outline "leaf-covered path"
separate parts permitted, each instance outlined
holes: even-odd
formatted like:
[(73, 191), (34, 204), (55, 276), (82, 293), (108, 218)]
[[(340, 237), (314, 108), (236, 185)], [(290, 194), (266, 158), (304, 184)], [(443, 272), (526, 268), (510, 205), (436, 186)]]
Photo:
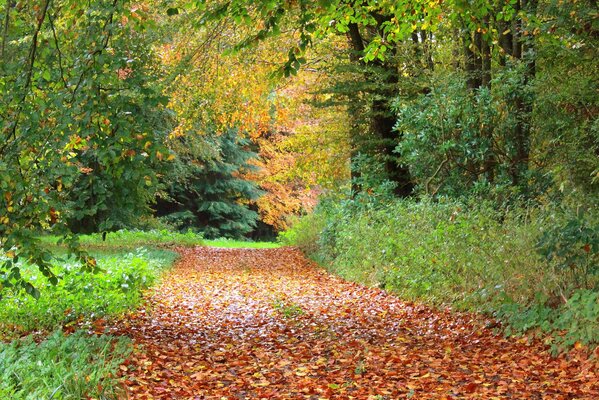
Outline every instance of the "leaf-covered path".
[(122, 367), (131, 399), (144, 399), (442, 399), (446, 398), (581, 399), (599, 398), (596, 364), (573, 355), (552, 360), (542, 346), (497, 336), (466, 316), (457, 316), (404, 302), (382, 291), (346, 282), (330, 275), (307, 261), (298, 251), (288, 248), (263, 250), (244, 249), (197, 248), (181, 250), (182, 258), (149, 299), (151, 311), (137, 313), (121, 323), (119, 331), (133, 337), (140, 349)]

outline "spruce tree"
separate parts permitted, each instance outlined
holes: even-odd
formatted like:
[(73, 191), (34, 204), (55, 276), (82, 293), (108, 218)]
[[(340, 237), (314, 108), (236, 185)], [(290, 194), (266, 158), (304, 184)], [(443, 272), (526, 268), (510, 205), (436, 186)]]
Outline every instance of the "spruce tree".
[(250, 148), (250, 141), (244, 138), (233, 128), (224, 133), (207, 138), (206, 144), (216, 150), (211, 157), (202, 156), (198, 158), (190, 157), (182, 161), (186, 170), (185, 179), (171, 184), (168, 200), (158, 201), (158, 214), (173, 222), (177, 223), (181, 229), (192, 229), (203, 233), (206, 238), (226, 237), (231, 238), (240, 238), (252, 231), (258, 218), (258, 214), (250, 208), (250, 203), (260, 197), (261, 193), (256, 183), (244, 178), (244, 174), (256, 168), (249, 161), (257, 156)]

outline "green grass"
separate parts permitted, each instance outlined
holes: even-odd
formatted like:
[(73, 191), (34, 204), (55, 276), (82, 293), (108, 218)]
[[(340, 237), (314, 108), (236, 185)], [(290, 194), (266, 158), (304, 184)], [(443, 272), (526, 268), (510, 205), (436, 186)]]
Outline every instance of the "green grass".
[[(142, 231), (123, 231), (108, 233), (105, 242), (100, 234), (80, 235), (80, 244), (94, 256), (101, 271), (97, 273), (83, 272), (77, 261), (67, 258), (65, 248), (56, 245), (58, 236), (41, 236), (41, 240), (57, 257), (53, 264), (53, 271), (59, 278), (58, 284), (52, 285), (34, 266), (18, 263), (22, 276), (37, 287), (41, 293), (38, 300), (23, 292), (16, 293), (5, 289), (0, 300), (0, 399), (113, 399), (122, 398), (121, 384), (117, 376), (119, 366), (132, 349), (128, 338), (116, 338), (105, 335), (90, 335), (87, 331), (95, 320), (115, 318), (140, 306), (143, 291), (156, 283), (160, 276), (176, 260), (177, 254), (167, 248), (173, 246), (193, 246), (200, 245), (233, 248), (278, 248), (277, 243), (236, 241), (227, 239), (207, 240), (194, 233), (175, 233), (164, 230)], [(64, 329), (75, 332), (70, 335), (63, 334)], [(0, 254), (0, 265), (7, 259)], [(5, 272), (0, 269), (0, 280)]]
[[(182, 233), (165, 230), (151, 230), (147, 231), (135, 230), (121, 230), (113, 232), (108, 232), (104, 241), (102, 237), (102, 233), (97, 233), (86, 235), (79, 235), (79, 241), (85, 248), (114, 249), (132, 249), (144, 246), (147, 247), (162, 247), (179, 245), (186, 246), (202, 245), (204, 241), (201, 235), (192, 232)], [(59, 236), (48, 235), (39, 237), (43, 243), (50, 245), (55, 245), (60, 238)]]
[[(135, 250), (127, 250), (118, 245), (91, 250), (101, 271), (97, 273), (83, 272), (75, 260), (66, 258), (55, 260), (53, 270), (60, 278), (57, 285), (51, 285), (35, 266), (19, 264), (23, 277), (34, 284), (41, 292), (38, 300), (22, 292), (15, 293), (5, 290), (0, 301), (0, 399), (113, 399), (122, 398), (122, 392), (117, 375), (119, 366), (132, 349), (128, 338), (116, 338), (105, 335), (94, 335), (87, 332), (95, 320), (115, 318), (138, 307), (141, 303), (143, 290), (152, 286), (178, 256), (174, 251), (139, 248)], [(64, 329), (75, 332), (69, 336), (63, 333)], [(35, 335), (23, 336), (33, 331)]]
[(281, 244), (274, 242), (261, 242), (243, 241), (228, 239), (217, 239), (213, 240), (204, 240), (203, 245), (212, 247), (233, 248), (247, 248), (266, 249), (277, 248), (281, 246)]
[(53, 270), (59, 278), (58, 285), (53, 285), (43, 276), (39, 272), (35, 266), (21, 265), (21, 273), (23, 277), (34, 284), (41, 292), (38, 300), (22, 292), (16, 294), (5, 290), (0, 309), (0, 338), (9, 338), (35, 330), (51, 331), (61, 326), (83, 321), (106, 317), (113, 317), (140, 306), (142, 291), (152, 285), (164, 269), (171, 265), (177, 256), (175, 252), (160, 250), (148, 250), (141, 248), (132, 252), (109, 253), (95, 253), (98, 267), (103, 271), (97, 273), (83, 272), (77, 262), (69, 258), (61, 262), (55, 262)]
[(23, 400), (51, 399), (72, 400), (92, 398), (101, 399), (112, 399), (123, 398), (119, 380), (116, 378), (119, 366), (129, 353), (131, 348), (128, 339), (90, 335), (80, 331), (67, 336), (58, 330), (38, 344), (30, 337), (7, 344), (0, 343), (0, 399)]
[(278, 312), (285, 318), (290, 319), (300, 316), (304, 314), (304, 310), (302, 309), (300, 305), (290, 302), (286, 302), (282, 300), (278, 299), (273, 303), (273, 308)]
[[(79, 235), (79, 241), (84, 248), (91, 249), (99, 249), (105, 251), (119, 251), (123, 249), (134, 249), (140, 247), (196, 246), (201, 245), (213, 247), (238, 248), (273, 248), (280, 247), (280, 244), (273, 242), (259, 242), (228, 239), (219, 239), (209, 240), (205, 239), (199, 234), (190, 231), (186, 233), (175, 232), (163, 229), (164, 230), (151, 230), (147, 231), (135, 230), (122, 230), (107, 233), (105, 240), (102, 237), (102, 233), (96, 233), (88, 235)], [(39, 237), (41, 241), (48, 246), (54, 247), (60, 238), (59, 236), (48, 235)]]

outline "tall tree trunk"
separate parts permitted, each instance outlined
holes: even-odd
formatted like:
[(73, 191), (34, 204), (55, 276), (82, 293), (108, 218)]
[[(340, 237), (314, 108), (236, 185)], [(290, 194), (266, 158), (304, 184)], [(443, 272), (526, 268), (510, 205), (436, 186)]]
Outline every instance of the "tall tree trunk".
[[(465, 68), (467, 75), (467, 87), (472, 92), (482, 88), (490, 88), (492, 76), (491, 65), (491, 46), (488, 39), (484, 37), (483, 33), (490, 30), (490, 19), (488, 16), (483, 19), (482, 24), (473, 33), (466, 27), (464, 27), (465, 33), (463, 37), (465, 64)], [(472, 172), (472, 179), (478, 179), (480, 174), (484, 173), (488, 182), (494, 182), (495, 178), (495, 169), (497, 165), (497, 160), (493, 146), (493, 139), (494, 131), (492, 126), (486, 121), (481, 121), (480, 136), (488, 142), (488, 148), (481, 163), (477, 165), (470, 165), (468, 170)]]
[[(358, 101), (350, 101), (348, 108), (350, 123), (350, 175), (353, 195), (359, 193), (362, 189), (358, 183), (361, 174), (355, 162), (357, 157), (360, 152), (360, 138), (363, 133), (361, 127), (361, 116), (362, 112)], [(351, 23), (347, 34), (351, 47), (349, 55), (350, 61), (355, 64), (364, 66), (360, 57), (365, 48), (364, 43), (357, 24)]]
[[(481, 32), (480, 37), (480, 44), (481, 72), (481, 85), (484, 87), (490, 87), (491, 81), (491, 47), (489, 43), (488, 39), (484, 38)], [(484, 18), (484, 24), (483, 26), (485, 30), (490, 30), (490, 21), (488, 16)]]
[[(528, 169), (528, 164), (530, 152), (530, 139), (532, 107), (532, 101), (527, 101), (523, 92), (532, 82), (536, 73), (536, 68), (533, 37), (524, 34), (525, 28), (524, 22), (519, 17), (513, 24), (515, 28), (513, 36), (513, 57), (524, 63), (525, 67), (522, 82), (523, 87), (519, 91), (514, 101), (514, 105), (517, 115), (517, 121), (514, 130), (514, 138), (515, 152), (511, 161), (510, 172), (512, 183), (514, 185), (525, 185), (523, 179)], [(535, 14), (537, 9), (537, 0), (520, 0), (515, 3), (516, 10), (524, 10), (529, 15)]]
[(482, 61), (480, 57), (479, 47), (481, 38), (479, 34), (472, 34), (466, 27), (463, 39), (464, 55), (465, 69), (467, 76), (467, 85), (468, 89), (473, 90), (480, 88), (482, 83), (481, 78)]
[[(383, 156), (384, 168), (388, 179), (396, 184), (395, 195), (405, 197), (411, 195), (414, 187), (408, 167), (397, 163), (398, 155), (394, 152), (399, 139), (398, 134), (394, 131), (395, 117), (391, 109), (390, 102), (398, 95), (397, 88), (399, 77), (396, 64), (390, 63), (375, 62), (374, 65), (383, 69), (386, 77), (380, 89), (376, 90), (375, 96), (370, 105), (370, 129), (378, 143), (379, 154)], [(349, 30), (347, 35), (353, 50), (350, 54), (350, 61), (359, 65), (364, 65), (360, 57), (364, 52), (365, 47), (363, 38), (357, 24), (353, 23), (348, 26)], [(361, 134), (359, 127), (360, 110), (359, 105), (352, 102), (349, 110), (352, 115), (352, 133), (353, 151), (357, 153), (357, 148), (360, 144), (359, 138)], [(359, 172), (352, 167), (352, 179), (359, 177)], [(373, 81), (371, 73), (365, 72), (365, 81)], [(353, 186), (354, 191), (361, 189)]]

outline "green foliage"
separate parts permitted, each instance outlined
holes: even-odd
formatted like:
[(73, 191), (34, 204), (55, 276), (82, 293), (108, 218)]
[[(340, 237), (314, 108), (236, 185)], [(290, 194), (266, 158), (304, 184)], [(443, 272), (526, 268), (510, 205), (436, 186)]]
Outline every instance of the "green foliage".
[[(0, 397), (14, 399), (37, 399), (41, 398), (74, 399), (90, 398), (117, 399), (125, 394), (118, 376), (119, 366), (132, 350), (128, 339), (91, 335), (87, 332), (94, 321), (117, 317), (139, 306), (142, 299), (142, 291), (150, 287), (167, 267), (173, 263), (177, 255), (169, 251), (139, 249), (126, 253), (125, 249), (140, 243), (155, 245), (163, 243), (171, 244), (178, 240), (196, 244), (202, 239), (193, 234), (182, 234), (167, 232), (138, 232), (121, 231), (108, 234), (106, 242), (100, 234), (81, 236), (83, 245), (90, 248), (102, 247), (102, 253), (94, 253), (99, 273), (84, 272), (76, 260), (66, 255), (51, 264), (54, 280), (43, 276), (35, 266), (22, 263), (18, 266), (25, 280), (34, 284), (41, 294), (37, 300), (21, 291), (5, 291), (0, 303)], [(45, 236), (41, 241), (43, 246), (53, 246), (58, 238)], [(83, 328), (68, 336), (62, 333), (63, 328), (72, 329)], [(20, 337), (29, 332), (35, 332), (36, 336)], [(55, 252), (64, 254), (64, 249), (56, 248)], [(55, 331), (40, 341), (40, 336)], [(13, 339), (7, 345), (1, 342)]]
[[(316, 260), (344, 278), (381, 287), (399, 294), (402, 298), (427, 301), (434, 304), (449, 303), (461, 309), (495, 312), (510, 325), (510, 319), (527, 308), (537, 313), (535, 318), (561, 321), (549, 325), (547, 332), (568, 330), (568, 340), (583, 340), (580, 336), (593, 326), (575, 293), (596, 288), (599, 279), (587, 269), (561, 266), (567, 257), (584, 257), (585, 265), (597, 265), (588, 261), (588, 257), (596, 257), (596, 253), (586, 253), (585, 244), (594, 231), (590, 227), (595, 226), (590, 215), (577, 222), (581, 224), (566, 231), (555, 221), (556, 217), (568, 226), (568, 214), (551, 207), (538, 209), (514, 209), (508, 212), (495, 210), (492, 202), (459, 202), (443, 198), (436, 202), (425, 199), (421, 201), (366, 202), (358, 198), (344, 201), (323, 201), (316, 212), (294, 226), (291, 231), (282, 235), (282, 240), (299, 246)], [(573, 311), (565, 315), (564, 298), (575, 299), (566, 306)], [(554, 253), (562, 248), (568, 249), (567, 253)]]
[[(199, 231), (207, 238), (217, 238), (222, 237), (239, 238), (250, 232), (256, 225), (258, 213), (250, 208), (250, 202), (256, 199), (262, 194), (256, 183), (244, 177), (244, 175), (257, 169), (250, 162), (257, 156), (248, 148), (250, 142), (239, 135), (234, 128), (225, 133), (202, 139), (214, 153), (208, 156), (192, 152), (181, 152), (181, 167), (177, 169), (177, 175), (168, 189), (169, 199), (158, 202), (158, 215), (181, 229), (191, 229)], [(181, 138), (181, 142), (194, 141), (194, 138)]]
[(494, 200), (500, 204), (520, 198), (531, 198), (545, 190), (549, 182), (533, 172), (528, 172), (527, 179), (518, 185), (513, 184), (513, 161), (516, 156), (518, 138), (512, 134), (522, 116), (518, 110), (511, 108), (511, 98), (518, 93), (530, 99), (530, 88), (522, 79), (522, 73), (516, 68), (499, 73), (492, 81), (490, 88), (482, 88), (472, 93), (466, 89), (466, 76), (444, 73), (432, 86), (430, 93), (418, 97), (411, 102), (397, 101), (398, 117), (396, 128), (403, 135), (396, 150), (402, 155), (402, 161), (408, 165), (420, 191), (429, 195), (444, 195), (456, 198), (473, 195)]
[(257, 248), (261, 249), (272, 248), (276, 248), (280, 247), (280, 243), (270, 242), (247, 241), (230, 239), (226, 238), (221, 238), (223, 239), (205, 240), (202, 244), (210, 247), (231, 248)]
[[(591, 287), (592, 282), (599, 283), (597, 279), (599, 275), (599, 224), (597, 218), (593, 214), (587, 215), (579, 209), (575, 212), (565, 216), (562, 221), (553, 222), (545, 231), (537, 243), (537, 251), (545, 257), (549, 265), (556, 267), (572, 276), (572, 284), (578, 287)], [(564, 290), (571, 290), (571, 288), (564, 288)], [(596, 285), (595, 290), (599, 289)]]
[(383, 163), (375, 157), (359, 153), (352, 158), (352, 170), (353, 172), (352, 185), (354, 199), (359, 203), (381, 204), (387, 201), (391, 201), (395, 198), (394, 191), (397, 184), (389, 180), (384, 170)]
[(294, 303), (289, 303), (282, 300), (276, 300), (273, 306), (275, 310), (281, 313), (284, 318), (291, 319), (300, 316), (304, 314), (304, 310), (298, 305)]
[(38, 399), (50, 399), (75, 400), (87, 398), (119, 399), (123, 394), (117, 375), (119, 366), (130, 352), (129, 341), (124, 338), (115, 339), (109, 336), (100, 336), (90, 335), (82, 331), (66, 336), (61, 331), (57, 331), (38, 344), (31, 336), (5, 344), (0, 341), (0, 397), (13, 400)]
[(599, 292), (590, 290), (576, 290), (565, 303), (556, 308), (547, 307), (541, 297), (535, 303), (529, 306), (524, 306), (511, 302), (506, 303), (500, 306), (495, 314), (507, 322), (506, 334), (523, 334), (535, 329), (541, 335), (553, 334), (549, 340), (555, 353), (568, 349), (578, 343), (589, 346), (596, 346), (599, 342)]
[(37, 272), (35, 267), (30, 265), (19, 265), (23, 275), (27, 281), (34, 283), (40, 292), (39, 300), (24, 293), (6, 291), (5, 295), (0, 301), (0, 337), (10, 337), (36, 330), (50, 331), (59, 327), (89, 321), (100, 318), (117, 316), (140, 305), (142, 290), (149, 288), (156, 280), (164, 269), (172, 264), (176, 256), (173, 252), (140, 249), (129, 253), (118, 252), (110, 254), (106, 253), (97, 255), (98, 268), (103, 272), (93, 274), (82, 271), (75, 260), (67, 259), (53, 265), (53, 271), (57, 278), (57, 282), (52, 282)]
[(565, 2), (550, 0), (543, 4), (543, 11), (548, 17), (542, 26), (545, 31), (550, 33), (540, 38), (539, 55), (543, 62), (535, 83), (535, 93), (537, 97), (534, 112), (534, 121), (538, 128), (535, 142), (538, 147), (538, 156), (553, 175), (558, 187), (564, 187), (568, 190), (578, 190), (585, 196), (592, 196), (596, 200), (599, 195), (599, 118), (599, 98), (597, 94), (599, 87), (599, 66), (596, 61), (599, 42), (597, 18), (597, 4), (592, 1)]
[(278, 240), (282, 245), (289, 246), (297, 246), (303, 251), (308, 254), (316, 254), (318, 250), (318, 244), (320, 235), (326, 224), (327, 220), (322, 213), (314, 212), (296, 220), (291, 224), (291, 228), (285, 231), (280, 232), (278, 236)]
[[(127, 2), (102, 0), (87, 4), (71, 0), (46, 1), (36, 2), (3, 2), (3, 32), (0, 68), (0, 194), (0, 243), (5, 253), (15, 255), (2, 269), (13, 271), (11, 279), (2, 283), (6, 286), (12, 282), (32, 293), (31, 284), (21, 279), (16, 265), (19, 258), (36, 263), (42, 272), (51, 277), (50, 254), (41, 250), (33, 237), (43, 230), (62, 235), (70, 230), (87, 231), (106, 229), (125, 224), (145, 210), (157, 189), (157, 167), (166, 151), (161, 143), (168, 127), (165, 110), (166, 98), (162, 97), (157, 71), (152, 65), (156, 60), (145, 25), (148, 17)], [(92, 260), (76, 250), (76, 241), (70, 241), (84, 266), (93, 269)]]

